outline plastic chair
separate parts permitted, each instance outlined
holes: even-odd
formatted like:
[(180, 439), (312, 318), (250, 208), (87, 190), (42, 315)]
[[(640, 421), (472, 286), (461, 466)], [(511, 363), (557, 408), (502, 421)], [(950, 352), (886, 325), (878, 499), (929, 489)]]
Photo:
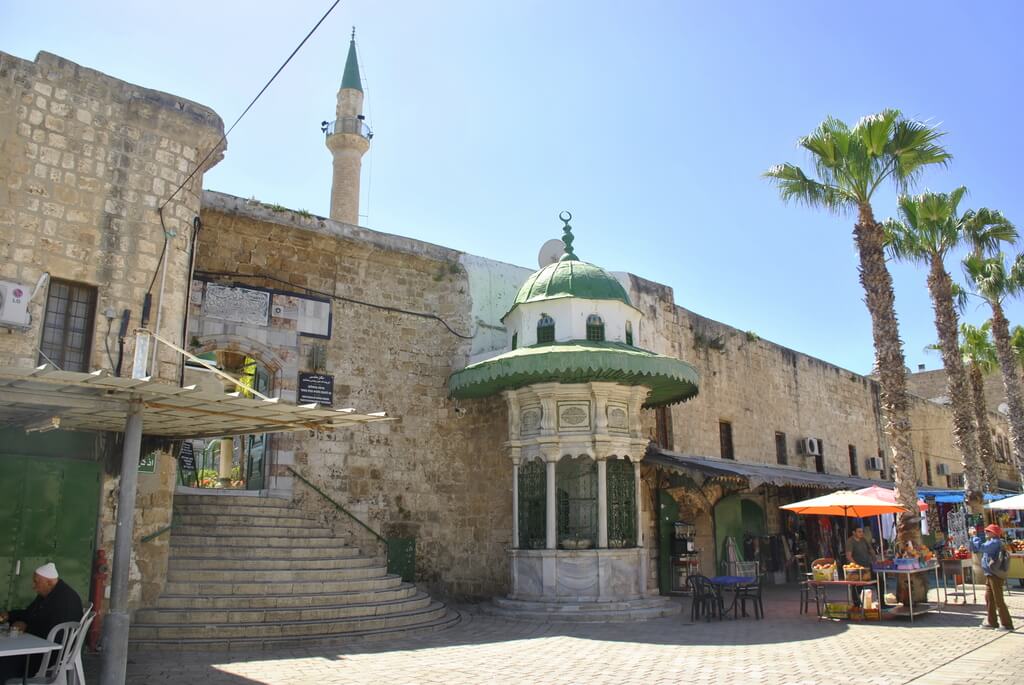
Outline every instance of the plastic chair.
[(743, 585), (737, 588), (736, 600), (744, 617), (747, 617), (746, 605), (749, 600), (753, 607), (755, 618), (759, 620), (764, 618), (764, 614), (762, 596), (763, 580), (763, 576), (758, 576), (758, 580), (755, 584)]
[(86, 638), (91, 625), (97, 614), (91, 610), (93, 605), (90, 603), (80, 623), (73, 650), (74, 658), (72, 667), (68, 669), (74, 672), (73, 681), (75, 685), (85, 685), (84, 670), (81, 656)]
[(73, 649), (77, 641), (79, 622), (72, 621), (58, 624), (51, 629), (47, 637), (49, 641), (60, 644), (61, 648), (44, 655), (36, 675), (24, 680), (17, 677), (6, 680), (6, 685), (18, 685), (23, 682), (33, 685), (68, 685), (67, 671), (74, 669), (74, 656)]
[(720, 618), (725, 614), (721, 595), (718, 589), (709, 579), (702, 575), (692, 575), (686, 580), (692, 589), (691, 622), (695, 622), (697, 618), (702, 616), (708, 621), (713, 617)]

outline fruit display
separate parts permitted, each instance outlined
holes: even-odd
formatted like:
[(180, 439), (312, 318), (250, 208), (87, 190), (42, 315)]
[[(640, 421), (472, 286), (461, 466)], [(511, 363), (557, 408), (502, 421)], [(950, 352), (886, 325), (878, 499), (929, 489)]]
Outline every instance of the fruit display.
[(1010, 540), (1011, 551), (1014, 553), (1024, 553), (1024, 540)]
[(813, 561), (811, 567), (814, 580), (824, 581), (825, 580), (834, 580), (836, 573), (836, 563), (834, 559), (828, 558), (821, 558)]
[(960, 545), (953, 553), (953, 558), (962, 560), (971, 558), (971, 553), (965, 545)]
[(865, 581), (870, 579), (870, 569), (867, 568), (855, 562), (851, 562), (843, 565), (844, 576), (846, 580), (858, 580)]

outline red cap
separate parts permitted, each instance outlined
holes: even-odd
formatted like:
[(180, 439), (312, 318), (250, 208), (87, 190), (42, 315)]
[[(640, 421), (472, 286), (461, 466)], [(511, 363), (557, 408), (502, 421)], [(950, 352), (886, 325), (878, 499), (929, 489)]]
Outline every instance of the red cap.
[(991, 524), (986, 526), (984, 530), (988, 532), (997, 537), (1002, 537), (1003, 531), (999, 525), (995, 524)]

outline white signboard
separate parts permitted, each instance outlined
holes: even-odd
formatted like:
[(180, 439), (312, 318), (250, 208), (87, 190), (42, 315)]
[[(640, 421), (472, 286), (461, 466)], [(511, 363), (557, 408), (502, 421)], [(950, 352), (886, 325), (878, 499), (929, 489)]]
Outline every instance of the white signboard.
[(270, 312), (270, 292), (236, 287), (230, 287), (207, 283), (203, 306), (203, 312), (206, 316), (249, 325), (267, 326)]

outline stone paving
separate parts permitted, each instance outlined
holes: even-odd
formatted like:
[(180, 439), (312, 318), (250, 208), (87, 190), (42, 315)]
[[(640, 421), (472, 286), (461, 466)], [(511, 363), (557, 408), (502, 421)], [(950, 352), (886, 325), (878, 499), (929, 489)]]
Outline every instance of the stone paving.
[[(131, 653), (127, 681), (133, 685), (175, 683), (225, 685), (331, 683), (644, 683), (702, 683), (815, 685), (819, 683), (841, 684), (1024, 683), (1024, 631), (1011, 633), (980, 628), (984, 605), (951, 606), (940, 614), (920, 616), (912, 627), (905, 619), (869, 623), (821, 620), (798, 613), (795, 587), (766, 591), (766, 620), (747, 619), (690, 623), (688, 602), (683, 598), (683, 615), (633, 624), (584, 624), (519, 622), (485, 616), (472, 606), (459, 607), (463, 619), (456, 627), (433, 634), (381, 642), (252, 653)], [(1019, 589), (1007, 598), (1017, 626), (1024, 628), (1024, 591)], [(86, 670), (95, 674), (97, 664), (91, 659)]]

